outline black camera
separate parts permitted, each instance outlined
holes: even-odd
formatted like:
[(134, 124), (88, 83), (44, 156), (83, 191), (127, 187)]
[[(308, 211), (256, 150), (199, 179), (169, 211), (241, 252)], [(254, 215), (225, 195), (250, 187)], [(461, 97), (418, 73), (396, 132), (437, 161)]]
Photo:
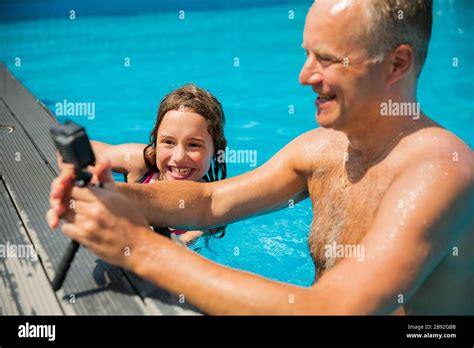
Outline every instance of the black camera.
[[(74, 165), (75, 173), (75, 185), (82, 187), (86, 186), (90, 182), (92, 175), (87, 170), (88, 165), (94, 165), (96, 160), (88, 137), (84, 128), (71, 121), (66, 121), (64, 125), (59, 124), (51, 128), (50, 131), (53, 141), (64, 162)], [(61, 288), (76, 252), (80, 244), (72, 240), (62, 258), (52, 283), (52, 288), (56, 291)]]

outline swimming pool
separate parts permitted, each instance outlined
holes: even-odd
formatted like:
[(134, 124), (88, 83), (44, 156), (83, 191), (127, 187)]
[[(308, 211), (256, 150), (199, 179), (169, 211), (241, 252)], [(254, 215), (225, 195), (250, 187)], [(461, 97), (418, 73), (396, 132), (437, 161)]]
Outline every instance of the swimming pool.
[[(43, 6), (41, 19), (35, 19), (34, 10), (29, 11), (29, 20), (0, 22), (0, 40), (4, 48), (0, 53), (0, 58), (25, 86), (55, 114), (55, 104), (66, 101), (95, 103), (95, 115), (73, 117), (87, 128), (91, 138), (111, 143), (146, 142), (161, 98), (172, 89), (188, 82), (193, 82), (213, 92), (223, 104), (227, 119), (226, 134), (231, 149), (257, 150), (257, 165), (262, 164), (293, 138), (317, 126), (314, 120), (314, 97), (312, 89), (298, 85), (298, 74), (306, 56), (300, 46), (305, 14), (312, 1), (275, 2), (261, 0), (258, 6), (222, 6), (218, 9), (212, 6), (212, 1), (205, 1), (206, 9), (184, 7), (184, 20), (178, 11), (127, 14), (125, 9), (120, 13), (95, 13), (82, 17), (83, 8), (76, 9), (76, 19), (70, 19), (68, 10), (62, 16), (42, 17), (48, 13), (47, 6), (57, 6), (57, 0)], [(457, 134), (472, 148), (474, 144), (472, 114), (472, 87), (473, 69), (468, 66), (472, 60), (472, 7), (469, 1), (435, 1), (433, 36), (428, 59), (419, 84), (419, 97), (423, 111)], [(290, 209), (236, 223), (228, 227), (225, 238), (211, 240), (208, 247), (203, 247), (202, 242), (197, 243), (202, 255), (223, 264), (253, 272), (277, 280), (304, 286), (310, 285), (314, 278), (314, 268), (307, 246), (307, 236), (312, 216), (311, 203), (307, 200)], [(248, 163), (228, 165), (230, 177), (252, 169)]]

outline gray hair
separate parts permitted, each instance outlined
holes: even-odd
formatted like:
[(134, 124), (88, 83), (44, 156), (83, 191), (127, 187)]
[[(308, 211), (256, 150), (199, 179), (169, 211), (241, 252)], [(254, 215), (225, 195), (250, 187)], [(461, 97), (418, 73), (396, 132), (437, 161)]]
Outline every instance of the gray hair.
[(419, 77), (426, 58), (432, 29), (432, 0), (371, 0), (366, 2), (369, 19), (365, 40), (368, 45), (368, 53), (371, 58), (380, 61), (395, 48), (402, 44), (407, 44), (411, 46), (414, 52), (414, 66), (416, 77)]

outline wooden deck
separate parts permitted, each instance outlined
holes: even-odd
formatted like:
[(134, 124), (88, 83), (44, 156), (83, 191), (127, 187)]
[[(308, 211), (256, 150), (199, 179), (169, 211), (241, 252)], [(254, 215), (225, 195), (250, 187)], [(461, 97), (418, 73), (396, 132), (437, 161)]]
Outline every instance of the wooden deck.
[(55, 159), (55, 149), (49, 135), (49, 127), (58, 122), (40, 101), (35, 98), (0, 62), (0, 214), (0, 315), (95, 315), (200, 314), (189, 305), (179, 303), (178, 298), (124, 270), (105, 263), (83, 247), (77, 253), (62, 289), (55, 293), (50, 285), (62, 255), (69, 241), (59, 230), (51, 230), (44, 219), (49, 205), (48, 200), (50, 184), (59, 171)]

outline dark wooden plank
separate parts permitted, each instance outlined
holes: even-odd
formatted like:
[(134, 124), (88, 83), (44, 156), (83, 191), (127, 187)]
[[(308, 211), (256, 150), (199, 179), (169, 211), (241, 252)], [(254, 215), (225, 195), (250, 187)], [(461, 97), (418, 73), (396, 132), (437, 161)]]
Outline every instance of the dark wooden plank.
[(64, 314), (57, 297), (50, 284), (34, 246), (29, 239), (25, 229), (3, 182), (0, 180), (0, 210), (2, 215), (0, 229), (0, 315), (18, 314), (23, 315), (59, 315)]
[[(15, 131), (8, 136), (4, 137), (6, 149), (0, 167), (0, 173), (4, 176), (15, 203), (28, 222), (25, 227), (31, 239), (36, 241), (48, 276), (51, 280), (68, 241), (60, 232), (53, 233), (47, 225), (44, 216), (48, 206), (47, 198), (51, 181), (58, 171), (55, 155), (55, 150), (49, 135), (49, 129), (56, 121), (55, 117), (0, 63), (0, 124), (14, 125)], [(181, 303), (183, 299), (173, 295), (127, 272), (98, 260), (85, 249), (81, 248), (72, 265), (61, 294), (62, 304), (68, 314), (189, 314), (198, 313), (195, 308), (185, 303)], [(19, 153), (21, 161), (12, 161)], [(74, 306), (69, 302), (75, 300)]]
[(0, 63), (0, 92), (1, 96), (4, 100), (7, 107), (11, 109), (27, 136), (31, 138), (33, 144), (43, 159), (53, 168), (56, 174), (58, 171), (55, 155), (55, 149), (49, 135), (49, 128), (58, 121), (55, 118), (40, 101), (36, 98), (11, 74), (5, 66)]

